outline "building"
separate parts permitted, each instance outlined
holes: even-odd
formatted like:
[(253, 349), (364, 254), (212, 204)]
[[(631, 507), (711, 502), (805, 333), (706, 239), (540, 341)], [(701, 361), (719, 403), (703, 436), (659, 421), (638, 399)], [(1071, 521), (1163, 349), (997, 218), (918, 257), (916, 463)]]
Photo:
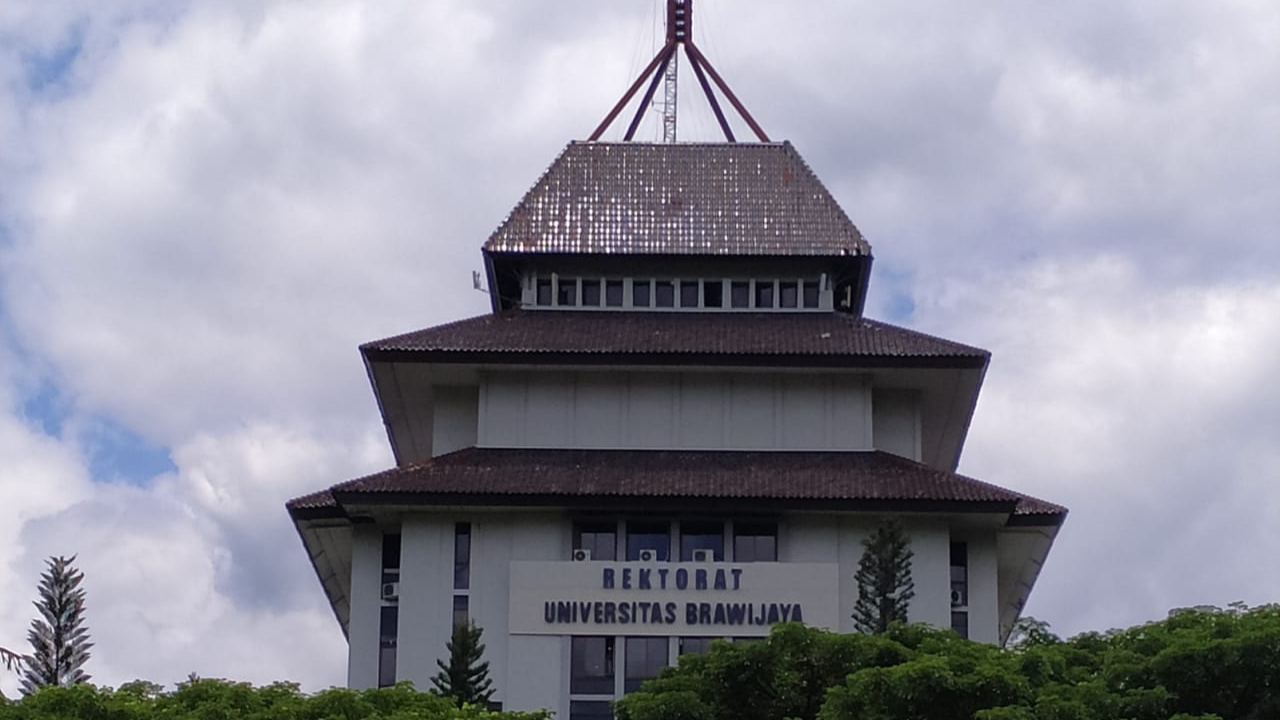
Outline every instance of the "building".
[(676, 144), (571, 142), (483, 246), (493, 312), (361, 346), (397, 466), (296, 499), (287, 505), (349, 644), (349, 685), (364, 688), (406, 679), (427, 688), (455, 623), (471, 618), (483, 628), (496, 700), (509, 709), (551, 708), (564, 718), (608, 717), (608, 703), (686, 652), (702, 650), (712, 638), (748, 639), (766, 635), (772, 623), (790, 619), (849, 633), (863, 539), (888, 515), (903, 520), (912, 541), (915, 590), (909, 616), (990, 643), (1001, 643), (1017, 618), (1066, 513), (1065, 508), (955, 473), (988, 361), (987, 351), (863, 317), (871, 265), (870, 245), (788, 142)]

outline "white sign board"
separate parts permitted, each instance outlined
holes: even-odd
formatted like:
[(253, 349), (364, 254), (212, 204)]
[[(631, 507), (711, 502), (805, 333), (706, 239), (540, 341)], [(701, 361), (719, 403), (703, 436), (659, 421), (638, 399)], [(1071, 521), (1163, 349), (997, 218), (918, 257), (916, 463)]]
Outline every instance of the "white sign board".
[(838, 564), (829, 563), (699, 563), (582, 561), (578, 562), (511, 562), (510, 569), (509, 633), (515, 634), (592, 635), (636, 635), (737, 637), (767, 635), (772, 623), (794, 621), (830, 629), (838, 628), (839, 592)]

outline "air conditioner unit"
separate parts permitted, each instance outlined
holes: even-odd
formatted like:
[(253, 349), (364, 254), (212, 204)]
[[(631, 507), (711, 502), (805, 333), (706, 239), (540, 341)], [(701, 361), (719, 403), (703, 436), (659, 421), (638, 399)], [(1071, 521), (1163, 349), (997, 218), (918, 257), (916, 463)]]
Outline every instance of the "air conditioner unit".
[(954, 607), (959, 607), (967, 605), (965, 594), (963, 591), (956, 589), (951, 589), (951, 605)]
[(592, 560), (592, 550), (584, 548), (574, 549), (572, 553), (572, 560), (576, 562), (587, 561)]
[(644, 562), (656, 562), (658, 559), (657, 552), (652, 549), (641, 549), (639, 552), (639, 561)]
[(709, 549), (695, 549), (692, 553), (692, 558), (693, 562), (704, 563), (709, 563), (714, 561), (714, 551)]
[(385, 601), (397, 601), (399, 592), (399, 582), (392, 582), (388, 583), (383, 583), (381, 587), (381, 598)]

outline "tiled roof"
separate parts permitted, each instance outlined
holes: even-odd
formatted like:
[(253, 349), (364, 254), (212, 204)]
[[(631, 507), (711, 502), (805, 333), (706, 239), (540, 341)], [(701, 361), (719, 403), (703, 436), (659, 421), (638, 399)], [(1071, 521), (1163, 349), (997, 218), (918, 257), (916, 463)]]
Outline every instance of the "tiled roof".
[(982, 366), (990, 355), (986, 351), (903, 328), (842, 313), (731, 313), (567, 311), (513, 311), (476, 317), (365, 344), (360, 349), (373, 357), (380, 353), (443, 354), (471, 354), (525, 356), (543, 354), (614, 357), (671, 356), (732, 356), (858, 359), (890, 358), (905, 366), (904, 359), (955, 360), (966, 366)]
[(363, 503), (424, 501), (447, 503), (464, 496), (499, 505), (520, 498), (555, 504), (591, 499), (765, 501), (780, 510), (791, 506), (845, 508), (892, 506), (966, 505), (999, 506), (1015, 515), (1064, 517), (1065, 508), (968, 477), (939, 470), (884, 452), (807, 452), (513, 449), (466, 448), (408, 468), (396, 468), (354, 480), (288, 502), (291, 512), (337, 507), (346, 497)]
[(485, 251), (524, 253), (599, 253), (770, 256), (779, 255), (868, 255), (870, 246), (817, 177), (789, 143), (671, 144), (575, 142), (566, 147), (485, 244)]

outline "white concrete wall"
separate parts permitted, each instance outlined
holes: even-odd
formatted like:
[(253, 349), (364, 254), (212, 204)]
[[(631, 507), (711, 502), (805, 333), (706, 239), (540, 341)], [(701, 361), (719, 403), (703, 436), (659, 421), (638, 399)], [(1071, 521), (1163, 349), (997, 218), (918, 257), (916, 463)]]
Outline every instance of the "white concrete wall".
[(913, 390), (877, 389), (873, 393), (873, 446), (878, 449), (918, 461), (922, 460), (922, 441), (919, 392)]
[(904, 528), (910, 539), (913, 552), (912, 569), (915, 596), (909, 604), (908, 613), (909, 620), (913, 622), (923, 622), (942, 628), (949, 628), (951, 624), (950, 583), (950, 531), (943, 522), (924, 519), (910, 519), (904, 521)]
[(492, 372), (482, 377), (478, 445), (493, 447), (869, 450), (872, 446), (870, 389), (864, 377), (852, 375), (798, 375), (747, 373), (611, 372)]
[(998, 558), (995, 532), (969, 532), (956, 534), (953, 540), (966, 542), (968, 554), (968, 608), (969, 638), (985, 642), (997, 643), (999, 639)]
[(476, 445), (478, 434), (478, 417), (479, 389), (475, 386), (435, 386), (434, 391), (434, 401), (432, 429), (432, 447), (431, 452), (433, 457)]
[(437, 672), (436, 659), (444, 656), (452, 628), (453, 562), (455, 524), (452, 518), (430, 515), (416, 515), (405, 518), (402, 525), (399, 615), (397, 659), (397, 680), (411, 680), (417, 688), (425, 690), (431, 688), (430, 678)]
[(352, 688), (363, 689), (378, 687), (378, 679), (380, 608), (382, 545), (382, 529), (372, 525), (357, 525), (352, 530), (352, 564), (350, 596), (350, 619), (348, 629), (349, 652), (347, 685)]

